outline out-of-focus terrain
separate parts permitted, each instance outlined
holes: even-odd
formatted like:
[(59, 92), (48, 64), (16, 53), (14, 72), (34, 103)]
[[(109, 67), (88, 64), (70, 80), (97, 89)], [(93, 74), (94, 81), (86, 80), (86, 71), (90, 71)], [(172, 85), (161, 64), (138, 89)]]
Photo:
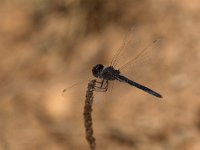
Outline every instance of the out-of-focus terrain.
[(0, 150), (7, 150), (83, 150), (90, 149), (86, 141), (83, 121), (84, 91), (72, 92), (72, 90), (61, 95), (64, 88), (69, 87), (79, 79), (87, 79), (87, 75), (93, 65), (99, 62), (107, 63), (121, 44), (124, 36), (130, 27), (136, 25), (145, 30), (146, 36), (153, 35), (162, 36), (164, 41), (159, 50), (158, 61), (154, 64), (149, 72), (139, 75), (144, 84), (158, 91), (164, 96), (163, 100), (159, 100), (143, 92), (125, 85), (120, 85), (117, 89), (113, 87), (112, 93), (96, 93), (93, 108), (93, 116), (94, 134), (97, 144), (97, 149), (112, 150), (130, 149), (141, 150), (200, 150), (200, 144), (200, 70), (200, 2), (196, 0), (169, 1), (165, 0), (161, 1), (133, 1), (127, 0), (123, 1), (89, 0), (60, 0), (56, 1), (44, 0), (13, 0), (9, 1), (1, 0), (0, 5), (0, 106)]

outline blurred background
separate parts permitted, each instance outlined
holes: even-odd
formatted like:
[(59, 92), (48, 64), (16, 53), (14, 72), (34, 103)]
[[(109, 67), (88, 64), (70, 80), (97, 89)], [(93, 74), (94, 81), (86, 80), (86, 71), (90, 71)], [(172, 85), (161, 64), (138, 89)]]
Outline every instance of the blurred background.
[[(144, 0), (118, 0), (112, 1), (100, 0), (13, 0), (9, 1), (0, 0), (0, 93), (1, 97), (0, 106), (0, 150), (74, 150), (78, 149), (85, 150), (90, 149), (85, 138), (85, 132), (83, 120), (83, 111), (87, 78), (91, 71), (91, 67), (97, 63), (108, 63), (122, 43), (125, 35), (130, 28), (135, 25), (144, 30), (143, 37), (163, 37), (164, 41), (159, 48), (158, 60), (151, 67), (146, 64), (150, 70), (146, 73), (139, 74), (138, 81), (148, 86), (162, 94), (164, 98), (160, 100), (127, 85), (114, 84), (112, 91), (105, 93), (95, 93), (95, 99), (93, 107), (93, 117), (94, 135), (96, 139), (97, 149), (112, 150), (110, 149), (143, 150), (200, 150), (200, 102), (199, 98), (200, 80), (199, 76), (200, 70), (200, 12), (199, 14), (200, 4), (197, 0), (183, 1), (154, 0), (150, 1)], [(62, 95), (62, 90), (85, 78), (84, 88), (75, 87)]]

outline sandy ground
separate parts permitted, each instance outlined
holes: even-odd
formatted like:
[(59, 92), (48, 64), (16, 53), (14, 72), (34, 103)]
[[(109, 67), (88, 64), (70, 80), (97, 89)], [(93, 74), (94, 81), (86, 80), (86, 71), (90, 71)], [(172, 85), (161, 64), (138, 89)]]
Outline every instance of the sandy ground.
[[(144, 56), (144, 61), (138, 61), (135, 66), (131, 66), (129, 77), (161, 93), (165, 97), (161, 100), (134, 88), (115, 82), (107, 93), (96, 93), (93, 108), (93, 127), (97, 145), (97, 149), (112, 150), (122, 150), (200, 150), (200, 77), (200, 13), (200, 3), (196, 0), (169, 1), (165, 0), (141, 1), (118, 1), (66, 0), (51, 1), (47, 0), (14, 0), (8, 1), (0, 0), (0, 93), (1, 97), (0, 106), (0, 150), (7, 150), (86, 150), (90, 148), (85, 138), (85, 131), (83, 121), (83, 111), (86, 87), (92, 66), (98, 63), (109, 64), (117, 49), (122, 45), (124, 37), (131, 27), (137, 27), (137, 31), (127, 35), (131, 42), (130, 46), (120, 63), (122, 64), (134, 56), (138, 49), (146, 45), (156, 37), (162, 37), (162, 43), (158, 45), (157, 51), (154, 55), (149, 54)], [(62, 90), (80, 81), (86, 81), (81, 83), (62, 94)], [(133, 42), (138, 39), (142, 39), (141, 43)], [(148, 61), (149, 55), (154, 57)]]

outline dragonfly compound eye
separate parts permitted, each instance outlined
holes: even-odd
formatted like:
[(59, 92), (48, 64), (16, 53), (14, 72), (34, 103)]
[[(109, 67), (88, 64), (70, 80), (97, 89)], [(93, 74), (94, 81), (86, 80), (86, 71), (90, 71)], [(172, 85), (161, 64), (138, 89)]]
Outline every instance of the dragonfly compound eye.
[(95, 77), (99, 77), (100, 73), (104, 67), (102, 64), (98, 64), (96, 65), (92, 68), (92, 72)]

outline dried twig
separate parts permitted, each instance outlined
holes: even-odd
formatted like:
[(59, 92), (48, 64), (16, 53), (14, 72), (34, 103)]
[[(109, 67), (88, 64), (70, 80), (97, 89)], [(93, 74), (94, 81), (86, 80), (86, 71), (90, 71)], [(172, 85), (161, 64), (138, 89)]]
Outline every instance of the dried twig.
[(86, 92), (86, 96), (84, 110), (84, 114), (83, 112), (84, 118), (84, 122), (86, 133), (86, 139), (88, 142), (90, 146), (90, 148), (91, 150), (95, 150), (96, 145), (95, 141), (95, 137), (93, 136), (92, 119), (92, 113), (91, 115), (92, 111), (93, 97), (93, 92), (95, 87), (96, 81), (97, 80), (91, 80), (88, 84), (87, 90)]

